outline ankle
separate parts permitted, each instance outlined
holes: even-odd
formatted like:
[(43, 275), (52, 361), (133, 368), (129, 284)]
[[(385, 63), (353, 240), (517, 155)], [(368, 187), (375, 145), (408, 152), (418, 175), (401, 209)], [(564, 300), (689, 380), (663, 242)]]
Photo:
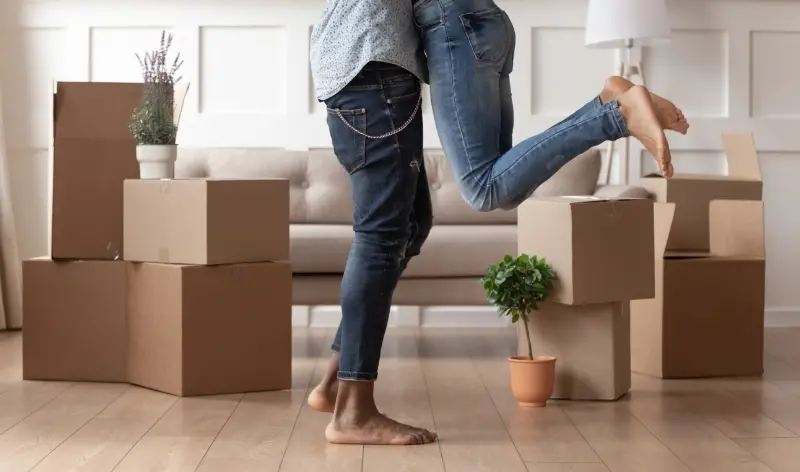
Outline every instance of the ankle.
[(340, 381), (338, 389), (333, 417), (334, 424), (362, 424), (372, 417), (379, 413), (373, 397), (374, 386), (374, 382), (350, 381)]

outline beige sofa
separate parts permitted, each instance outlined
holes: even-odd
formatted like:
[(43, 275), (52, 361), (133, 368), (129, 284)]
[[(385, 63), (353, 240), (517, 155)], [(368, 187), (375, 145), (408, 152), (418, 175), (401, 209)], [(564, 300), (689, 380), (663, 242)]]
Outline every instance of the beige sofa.
[[(185, 148), (180, 150), (175, 177), (240, 178), (285, 178), (291, 182), (291, 259), (294, 274), (293, 293), (294, 305), (338, 305), (340, 284), (352, 237), (352, 208), (348, 177), (330, 150), (292, 151), (265, 149), (211, 149)], [(429, 306), (468, 306), (485, 304), (483, 291), (477, 282), (488, 266), (505, 255), (516, 253), (516, 211), (478, 212), (470, 208), (463, 200), (447, 163), (441, 152), (428, 152), (425, 158), (434, 211), (434, 226), (420, 256), (412, 260), (393, 297), (395, 305)], [(601, 163), (600, 152), (592, 150), (576, 158), (536, 192), (535, 196), (578, 195), (646, 197), (647, 193), (640, 187), (597, 186)]]

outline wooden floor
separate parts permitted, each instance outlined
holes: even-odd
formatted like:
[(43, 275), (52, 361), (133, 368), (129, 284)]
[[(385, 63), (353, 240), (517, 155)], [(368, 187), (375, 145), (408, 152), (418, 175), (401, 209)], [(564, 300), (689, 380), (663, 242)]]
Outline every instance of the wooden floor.
[(617, 403), (553, 403), (545, 409), (520, 409), (509, 392), (506, 355), (514, 348), (513, 334), (506, 330), (457, 330), (391, 331), (387, 339), (378, 390), (381, 409), (401, 420), (435, 429), (440, 434), (440, 443), (421, 447), (332, 446), (324, 442), (323, 431), (329, 416), (309, 410), (303, 401), (310, 386), (318, 380), (328, 355), (329, 331), (296, 331), (293, 391), (183, 399), (126, 385), (20, 382), (20, 333), (0, 333), (0, 472), (51, 472), (88, 471), (311, 472), (335, 471), (350, 472), (518, 472), (800, 472), (800, 329), (776, 329), (767, 331), (766, 374), (763, 379), (664, 381), (635, 375), (633, 392)]

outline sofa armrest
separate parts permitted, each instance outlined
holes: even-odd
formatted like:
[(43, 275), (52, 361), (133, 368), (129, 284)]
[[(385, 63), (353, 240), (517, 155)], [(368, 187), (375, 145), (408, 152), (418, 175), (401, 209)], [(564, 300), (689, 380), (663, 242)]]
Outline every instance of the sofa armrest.
[(648, 191), (642, 187), (626, 185), (598, 185), (598, 186), (594, 194), (595, 197), (604, 198), (650, 198), (650, 195)]

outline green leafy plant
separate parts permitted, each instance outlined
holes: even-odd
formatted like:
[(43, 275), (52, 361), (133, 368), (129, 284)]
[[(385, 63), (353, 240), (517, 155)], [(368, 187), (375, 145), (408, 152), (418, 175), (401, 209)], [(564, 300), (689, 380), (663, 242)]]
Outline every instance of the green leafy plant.
[(528, 347), (529, 359), (533, 360), (533, 353), (528, 325), (530, 315), (538, 309), (538, 304), (546, 300), (549, 295), (556, 276), (553, 269), (544, 258), (523, 254), (515, 258), (508, 255), (498, 262), (488, 267), (486, 275), (478, 281), (485, 289), (487, 301), (497, 307), (501, 316), (510, 316), (514, 324), (523, 319)]
[(167, 59), (173, 39), (173, 35), (162, 32), (160, 44), (158, 49), (145, 53), (143, 57), (136, 55), (141, 68), (144, 81), (144, 91), (141, 103), (134, 111), (129, 127), (135, 141), (141, 145), (175, 145), (178, 128), (174, 119), (174, 106), (175, 102), (174, 93), (175, 86), (182, 78), (175, 76), (183, 63), (179, 53), (170, 64)]

